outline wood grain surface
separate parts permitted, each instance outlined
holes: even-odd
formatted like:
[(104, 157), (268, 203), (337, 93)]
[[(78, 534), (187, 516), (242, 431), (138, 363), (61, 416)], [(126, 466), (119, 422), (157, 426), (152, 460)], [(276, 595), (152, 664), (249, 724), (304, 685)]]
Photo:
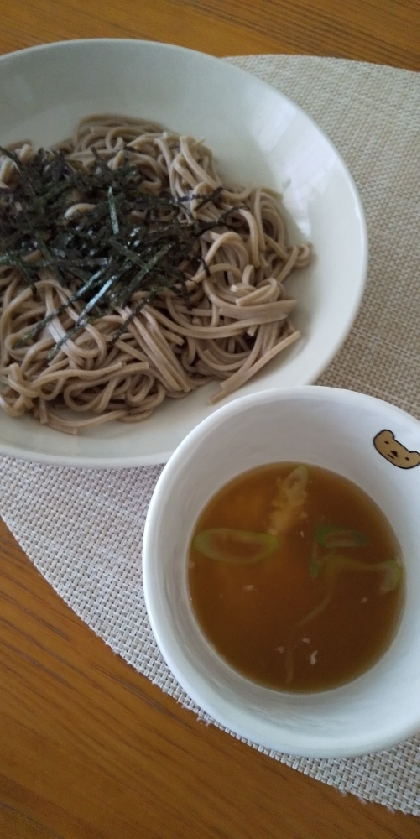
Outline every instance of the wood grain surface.
[(173, 0), (52, 0), (2, 0), (0, 24), (0, 53), (45, 42), (76, 38), (103, 37), (126, 37), (143, 38), (174, 43), (220, 56), (259, 53), (317, 54), (383, 63), (414, 70), (420, 69), (420, 8), (418, 0)]
[[(270, 759), (216, 729), (206, 726), (118, 658), (77, 618), (36, 571), (0, 521), (0, 839), (413, 839), (420, 836), (420, 820), (348, 797)], [(42, 42), (81, 37), (137, 37), (177, 43), (218, 55), (279, 52), (330, 55), (386, 63), (419, 70), (420, 12), (417, 0), (222, 0), (84, 0), (4, 0), (0, 6), (0, 54)]]

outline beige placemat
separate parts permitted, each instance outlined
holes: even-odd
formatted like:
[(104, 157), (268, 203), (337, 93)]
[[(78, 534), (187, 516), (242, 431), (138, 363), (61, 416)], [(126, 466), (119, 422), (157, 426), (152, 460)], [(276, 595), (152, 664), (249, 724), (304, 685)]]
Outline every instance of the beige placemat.
[[(331, 59), (304, 57), (267, 56), (236, 58), (232, 61), (266, 80), (300, 104), (330, 136), (349, 166), (359, 188), (367, 217), (370, 250), (368, 285), (358, 319), (342, 350), (320, 380), (324, 385), (341, 386), (383, 397), (420, 418), (419, 373), (420, 343), (420, 250), (419, 246), (420, 100), (419, 76), (408, 71)], [(147, 506), (161, 467), (105, 472), (48, 467), (0, 458), (0, 512), (25, 551), (48, 581), (81, 618), (123, 658), (200, 717), (207, 719), (177, 684), (161, 658), (149, 626), (142, 591), (141, 560), (142, 532)], [(390, 751), (349, 760), (305, 760), (270, 752), (272, 757), (345, 792), (420, 816), (420, 735)]]

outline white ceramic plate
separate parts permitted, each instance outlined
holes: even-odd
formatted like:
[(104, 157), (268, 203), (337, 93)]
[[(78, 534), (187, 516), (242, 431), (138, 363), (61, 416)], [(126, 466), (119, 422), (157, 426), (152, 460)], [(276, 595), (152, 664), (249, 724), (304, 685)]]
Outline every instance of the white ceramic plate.
[[(249, 74), (218, 59), (169, 45), (129, 40), (83, 40), (38, 47), (0, 57), (0, 144), (28, 138), (38, 145), (47, 145), (68, 135), (81, 117), (93, 112), (114, 112), (151, 118), (176, 131), (204, 138), (216, 156), (220, 173), (235, 181), (254, 185), (263, 184), (282, 192), (294, 240), (311, 239), (315, 255), (314, 262), (287, 285), (300, 302), (294, 320), (304, 337), (241, 390), (240, 395), (312, 382), (332, 358), (347, 334), (359, 305), (366, 275), (366, 228), (362, 209), (355, 185), (337, 152), (316, 125), (290, 100)], [(137, 425), (111, 423), (74, 437), (40, 426), (28, 416), (14, 421), (0, 411), (0, 453), (43, 462), (90, 467), (118, 467), (165, 462), (188, 432), (215, 409), (206, 404), (209, 397), (218, 387), (211, 384), (182, 400), (168, 401), (148, 420)]]

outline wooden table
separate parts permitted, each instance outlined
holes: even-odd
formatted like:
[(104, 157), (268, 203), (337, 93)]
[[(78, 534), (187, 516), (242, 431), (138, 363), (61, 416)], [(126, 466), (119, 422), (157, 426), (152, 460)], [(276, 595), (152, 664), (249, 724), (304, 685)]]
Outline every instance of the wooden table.
[[(119, 659), (77, 618), (33, 567), (0, 521), (0, 839), (221, 839), (406, 839), (420, 836), (420, 820), (348, 797), (275, 762), (212, 727), (207, 727)], [(0, 22), (0, 53), (49, 41), (85, 37), (137, 37), (173, 42), (219, 55), (258, 53), (309, 53), (375, 61), (409, 69), (420, 69), (420, 8), (415, 0), (151, 0), (10, 0), (3, 0)]]

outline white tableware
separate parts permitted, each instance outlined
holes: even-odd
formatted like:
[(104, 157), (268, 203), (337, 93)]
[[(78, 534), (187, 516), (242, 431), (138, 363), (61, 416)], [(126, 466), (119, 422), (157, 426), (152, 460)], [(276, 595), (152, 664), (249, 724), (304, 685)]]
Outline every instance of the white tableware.
[[(355, 392), (313, 386), (269, 391), (239, 399), (210, 416), (187, 436), (163, 470), (151, 501), (144, 533), (143, 562), (145, 600), (154, 634), (169, 668), (192, 699), (222, 726), (251, 741), (271, 749), (308, 757), (345, 757), (387, 748), (420, 730), (420, 423), (392, 405)], [(187, 558), (189, 541), (199, 514), (216, 491), (239, 473), (275, 461), (294, 461), (318, 465), (349, 478), (368, 493), (387, 516), (401, 547), (405, 572), (405, 599), (401, 621), (391, 645), (375, 665), (362, 676), (337, 689), (301, 695), (268, 689), (247, 679), (230, 667), (207, 641), (196, 620), (190, 602), (187, 578)]]
[[(312, 382), (332, 358), (347, 334), (359, 305), (366, 276), (366, 228), (362, 209), (354, 182), (335, 148), (308, 116), (282, 94), (245, 72), (221, 60), (170, 45), (130, 40), (81, 40), (37, 47), (0, 57), (0, 144), (29, 138), (35, 145), (48, 145), (71, 134), (78, 120), (90, 113), (111, 112), (148, 117), (176, 131), (203, 137), (216, 156), (220, 172), (237, 182), (266, 185), (282, 192), (293, 241), (310, 239), (315, 254), (311, 265), (290, 282), (287, 289), (299, 299), (295, 320), (303, 338), (272, 363), (228, 402), (240, 395)], [(109, 423), (74, 437), (41, 426), (29, 416), (15, 421), (0, 411), (0, 453), (49, 463), (91, 467), (116, 467), (165, 462), (186, 434), (215, 409), (208, 405), (208, 397), (219, 388), (215, 382), (181, 400), (168, 400), (151, 418), (137, 425)]]

